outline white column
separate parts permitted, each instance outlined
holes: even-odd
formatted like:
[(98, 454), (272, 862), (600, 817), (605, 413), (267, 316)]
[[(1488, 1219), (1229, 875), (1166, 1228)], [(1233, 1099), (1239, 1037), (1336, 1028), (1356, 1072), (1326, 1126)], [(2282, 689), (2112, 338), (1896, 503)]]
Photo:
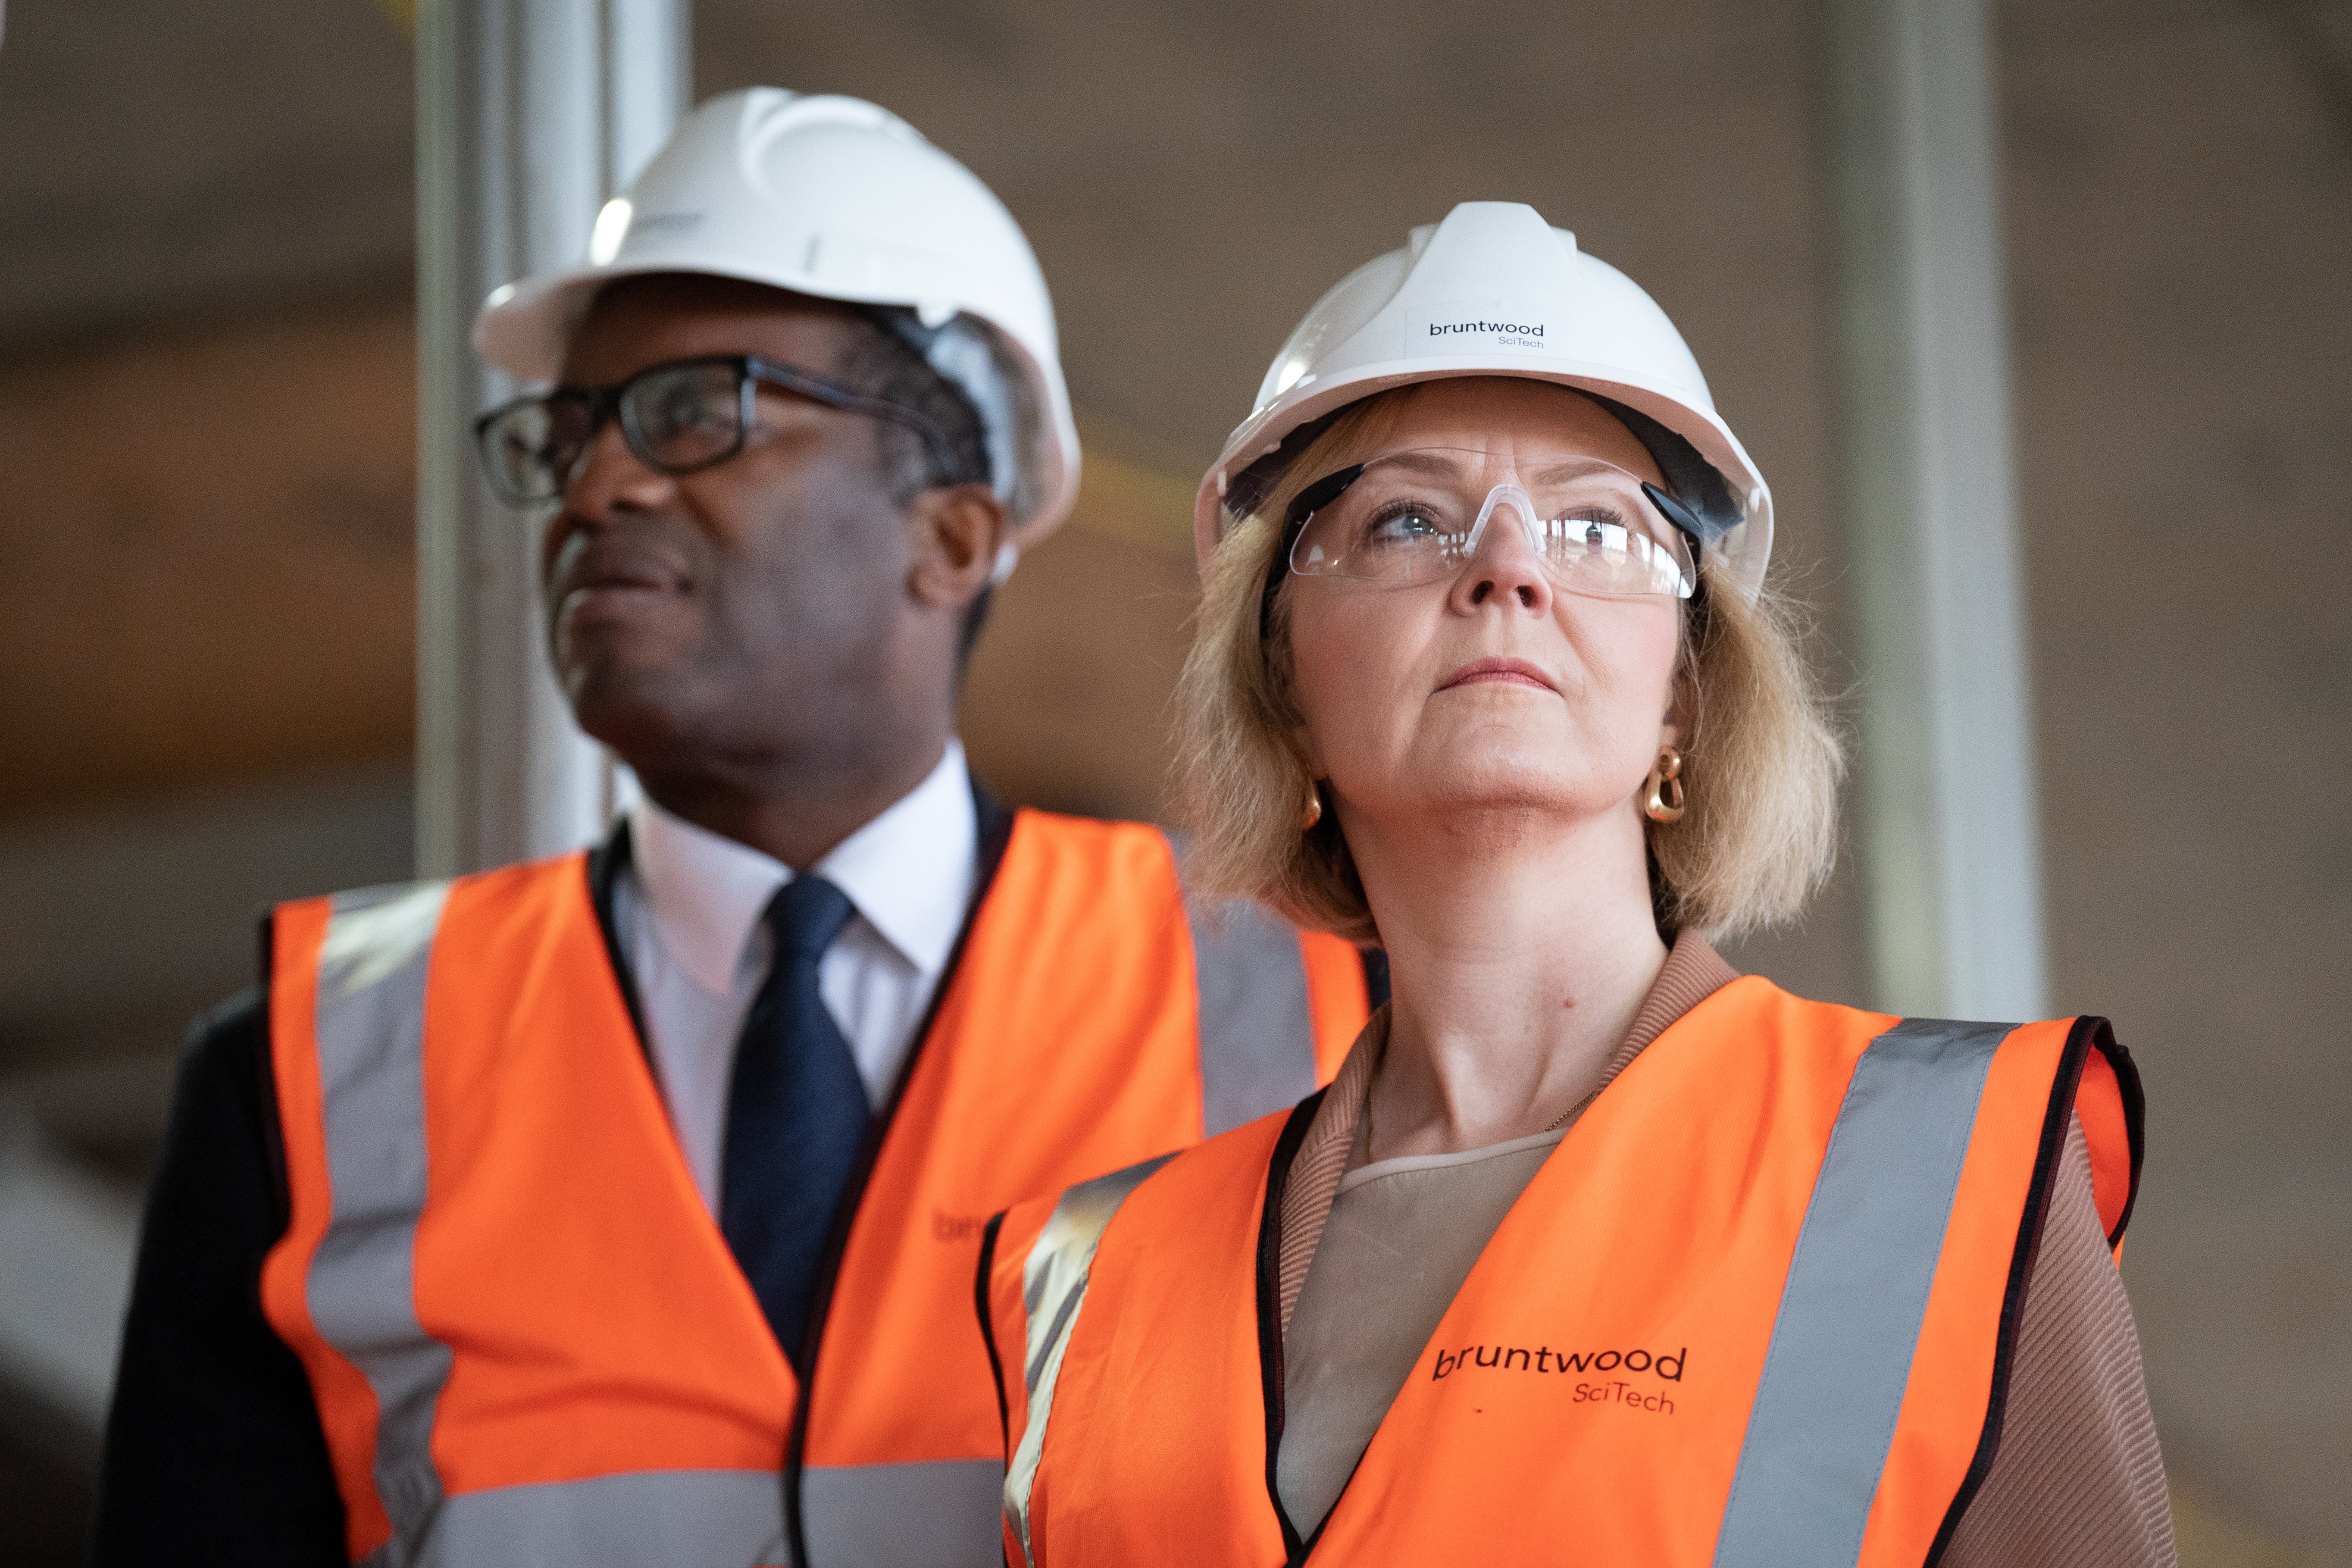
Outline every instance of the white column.
[(595, 837), (610, 819), (621, 784), (612, 764), (573, 727), (544, 654), (535, 555), (539, 520), (501, 506), (483, 481), (471, 447), (471, 419), (517, 388), (474, 356), (468, 340), (475, 310), (490, 289), (527, 273), (583, 258), (597, 208), (659, 148), (686, 105), (690, 59), (688, 0), (423, 0), (417, 28), (419, 453), (417, 844), (419, 875), (447, 875), (573, 848)]
[(1911, 1014), (2008, 1020), (2040, 1016), (2046, 987), (2028, 661), (2011, 444), (1996, 92), (1988, 0), (1823, 0), (1840, 389), (1843, 510), (1864, 700), (1857, 842), (1865, 881), (1877, 1005)]

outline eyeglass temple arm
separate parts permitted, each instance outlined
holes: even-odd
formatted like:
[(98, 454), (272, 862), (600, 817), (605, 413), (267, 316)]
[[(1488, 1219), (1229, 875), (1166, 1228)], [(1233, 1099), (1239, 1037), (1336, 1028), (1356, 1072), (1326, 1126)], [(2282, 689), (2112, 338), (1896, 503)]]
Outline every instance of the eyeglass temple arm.
[(896, 402), (862, 394), (791, 368), (756, 358), (744, 361), (747, 373), (756, 380), (779, 386), (843, 410), (891, 421), (914, 431), (923, 439), (940, 472), (944, 476), (954, 472), (954, 462), (944, 434), (928, 416)]

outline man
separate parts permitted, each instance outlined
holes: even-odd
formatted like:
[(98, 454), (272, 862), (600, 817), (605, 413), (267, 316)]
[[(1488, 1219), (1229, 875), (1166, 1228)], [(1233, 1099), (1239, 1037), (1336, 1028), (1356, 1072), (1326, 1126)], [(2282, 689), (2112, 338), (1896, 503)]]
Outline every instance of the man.
[(484, 457), (504, 494), (552, 503), (542, 552), (551, 657), (582, 726), (632, 765), (650, 799), (593, 855), (282, 906), (269, 923), (267, 992), (203, 1025), (186, 1067), (147, 1224), (109, 1439), (99, 1533), (100, 1562), (981, 1564), (996, 1562), (1002, 1420), (971, 1297), (983, 1215), (1288, 1104), (1326, 1077), (1367, 1015), (1367, 978), (1351, 950), (1246, 910), (1194, 908), (1156, 830), (1003, 810), (970, 783), (952, 727), (957, 680), (994, 581), (1068, 510), (1078, 464), (1044, 284), (1017, 226), (973, 176), (872, 104), (757, 89), (705, 104), (600, 224), (589, 265), (499, 291), (476, 333), (492, 361), (554, 387), (484, 418)]

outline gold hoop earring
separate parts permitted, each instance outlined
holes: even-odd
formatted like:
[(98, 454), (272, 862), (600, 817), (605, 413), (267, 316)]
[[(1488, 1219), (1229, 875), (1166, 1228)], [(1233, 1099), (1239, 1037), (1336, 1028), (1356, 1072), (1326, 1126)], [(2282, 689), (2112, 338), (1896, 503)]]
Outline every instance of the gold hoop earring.
[(1308, 781), (1306, 801), (1300, 818), (1300, 829), (1302, 833), (1312, 830), (1323, 817), (1323, 805), (1318, 783), (1310, 777)]
[(1680, 778), (1684, 762), (1683, 753), (1670, 746), (1662, 748), (1646, 781), (1646, 793), (1643, 807), (1644, 816), (1654, 822), (1670, 824), (1679, 821), (1685, 815), (1686, 807), (1685, 789)]

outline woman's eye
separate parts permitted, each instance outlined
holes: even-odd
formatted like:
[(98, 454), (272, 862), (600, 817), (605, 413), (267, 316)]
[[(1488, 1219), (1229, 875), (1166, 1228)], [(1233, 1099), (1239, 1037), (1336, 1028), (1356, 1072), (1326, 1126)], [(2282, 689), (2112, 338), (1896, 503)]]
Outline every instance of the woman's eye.
[(1374, 518), (1367, 531), (1368, 542), (1376, 545), (1400, 545), (1420, 543), (1435, 538), (1443, 531), (1438, 521), (1423, 510), (1404, 507)]

